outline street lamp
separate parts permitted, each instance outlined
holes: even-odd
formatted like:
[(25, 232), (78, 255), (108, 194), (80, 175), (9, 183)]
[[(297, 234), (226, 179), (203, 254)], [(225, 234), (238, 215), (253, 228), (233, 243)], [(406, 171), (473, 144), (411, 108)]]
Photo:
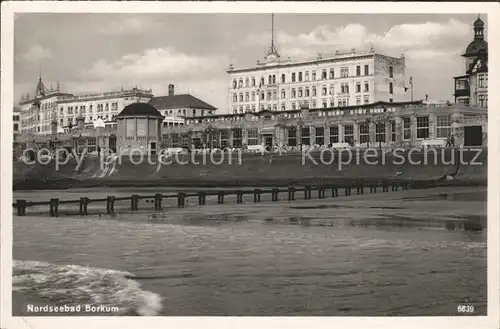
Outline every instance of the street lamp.
[(298, 121), (299, 133), (301, 133), (296, 135), (300, 136), (300, 138), (299, 142), (300, 148), (301, 154), (302, 152), (303, 147), (302, 144), (302, 128), (304, 127), (304, 123), (300, 117)]

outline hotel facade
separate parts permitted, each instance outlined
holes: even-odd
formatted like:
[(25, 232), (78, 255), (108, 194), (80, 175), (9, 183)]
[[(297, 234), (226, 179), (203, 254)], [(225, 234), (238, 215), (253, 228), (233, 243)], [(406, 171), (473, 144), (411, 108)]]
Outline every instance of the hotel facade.
[(408, 99), (407, 89), (405, 85), (405, 57), (395, 58), (377, 53), (373, 50), (365, 53), (357, 53), (354, 48), (348, 53), (337, 53), (333, 56), (324, 58), (320, 55), (313, 60), (297, 62), (293, 62), (289, 59), (282, 61), (273, 44), (264, 63), (258, 62), (255, 67), (238, 69), (231, 66), (227, 71), (229, 78), (229, 95), (228, 104), (233, 114), (252, 113), (266, 110), (275, 112), (279, 111), (296, 110), (302, 108), (321, 108), (342, 107), (374, 103), (379, 101), (390, 102), (401, 102)]

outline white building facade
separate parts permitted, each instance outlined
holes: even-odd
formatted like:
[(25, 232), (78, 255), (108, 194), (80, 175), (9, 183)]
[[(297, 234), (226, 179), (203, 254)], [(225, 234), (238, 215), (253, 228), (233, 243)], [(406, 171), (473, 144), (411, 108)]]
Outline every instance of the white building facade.
[(61, 92), (59, 86), (53, 89), (46, 88), (40, 77), (39, 79), (34, 98), (27, 95), (23, 97), (19, 103), (20, 111), (20, 133), (25, 134), (51, 134), (51, 124), (53, 120), (57, 121), (59, 129), (69, 130), (77, 125), (77, 117), (83, 117), (85, 120), (85, 125), (92, 125), (94, 121), (100, 118), (105, 122), (106, 126), (115, 126), (114, 117), (119, 114), (124, 107), (132, 103), (139, 102), (148, 102), (153, 96), (151, 90), (143, 90), (136, 88), (128, 90), (81, 95), (77, 95)]
[(397, 58), (379, 54), (372, 50), (366, 53), (357, 53), (354, 49), (344, 54), (338, 53), (332, 57), (324, 58), (320, 55), (314, 60), (298, 62), (293, 62), (289, 59), (282, 61), (273, 44), (264, 63), (258, 62), (255, 67), (237, 69), (232, 66), (226, 71), (229, 75), (229, 97), (228, 102), (231, 113), (238, 113), (257, 112), (265, 110), (276, 111), (294, 110), (302, 108), (328, 108), (360, 105), (378, 102), (400, 102), (407, 101), (407, 94), (405, 86), (405, 57)]

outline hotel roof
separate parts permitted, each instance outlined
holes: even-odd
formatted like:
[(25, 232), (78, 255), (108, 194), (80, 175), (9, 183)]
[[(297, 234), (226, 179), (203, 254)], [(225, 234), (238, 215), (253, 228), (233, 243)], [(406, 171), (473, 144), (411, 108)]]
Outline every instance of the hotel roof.
[(217, 108), (189, 94), (180, 94), (178, 95), (170, 95), (164, 96), (154, 97), (148, 102), (156, 108), (160, 110), (167, 109), (187, 108), (202, 109), (215, 110)]

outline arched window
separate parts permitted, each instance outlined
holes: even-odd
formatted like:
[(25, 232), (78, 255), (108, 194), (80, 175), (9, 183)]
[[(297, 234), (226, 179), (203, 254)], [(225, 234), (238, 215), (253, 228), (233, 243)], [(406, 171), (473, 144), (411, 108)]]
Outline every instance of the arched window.
[(297, 97), (296, 96), (296, 90), (294, 89), (292, 89), (291, 96), (293, 98)]
[(243, 79), (240, 79), (239, 82), (239, 88), (242, 88), (243, 86)]
[(236, 89), (237, 87), (237, 81), (235, 80), (233, 80), (233, 89)]
[(249, 87), (249, 78), (246, 78), (245, 81), (245, 87)]
[(310, 93), (309, 88), (305, 88), (305, 97), (309, 97), (310, 95)]
[(268, 80), (268, 84), (272, 84), (272, 77), (273, 76), (269, 75)]
[(286, 80), (285, 75), (286, 74), (282, 74), (281, 77), (281, 83), (285, 83)]
[(273, 75), (272, 80), (273, 80), (273, 84), (276, 84), (276, 75)]
[(255, 77), (252, 77), (251, 82), (251, 86), (255, 86)]

